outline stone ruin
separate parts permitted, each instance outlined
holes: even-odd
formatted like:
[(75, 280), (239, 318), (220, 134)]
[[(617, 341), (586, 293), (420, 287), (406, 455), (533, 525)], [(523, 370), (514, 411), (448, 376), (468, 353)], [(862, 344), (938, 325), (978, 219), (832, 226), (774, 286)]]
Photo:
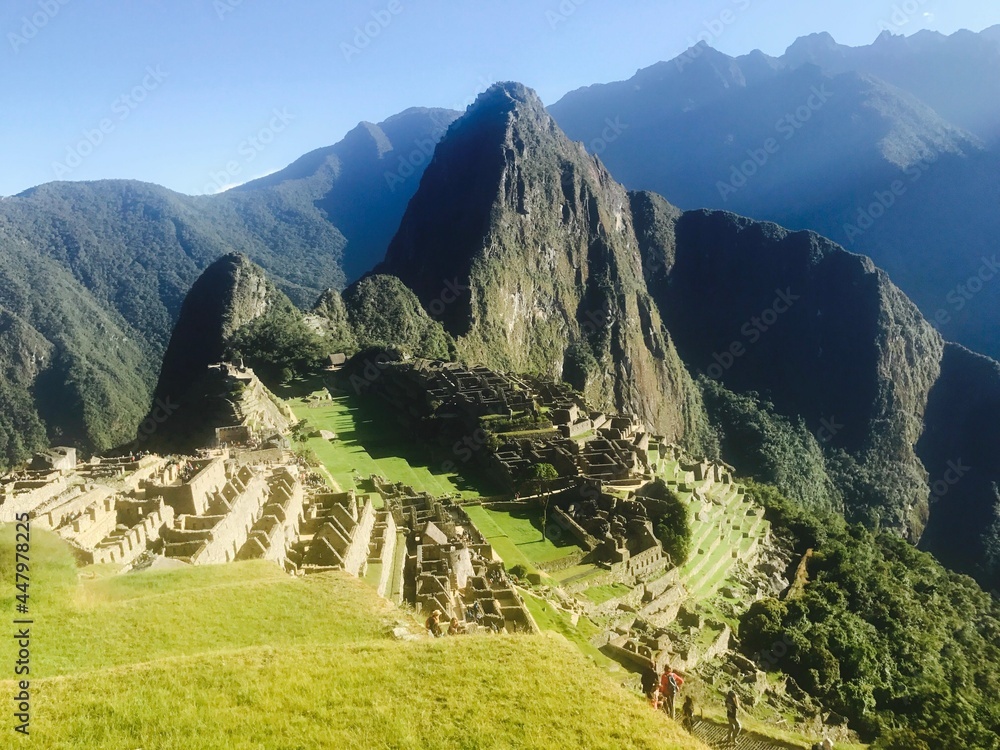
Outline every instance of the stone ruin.
[(447, 499), (437, 499), (425, 493), (417, 493), (406, 485), (386, 483), (376, 476), (371, 479), (382, 490), (387, 510), (397, 527), (406, 531), (406, 552), (404, 560), (404, 598), (427, 615), (435, 609), (442, 610), (444, 623), (456, 617), (466, 631), (483, 628), (499, 632), (535, 632), (537, 628), (506, 572), (502, 562), (462, 508)]
[(623, 498), (601, 491), (601, 482), (583, 482), (574, 487), (553, 495), (550, 501), (550, 512), (556, 522), (573, 536), (579, 545), (590, 553), (586, 559), (592, 562), (601, 563), (609, 569), (614, 579), (633, 586), (657, 576), (672, 566), (653, 530), (653, 525), (646, 508), (641, 500), (634, 498)]
[(492, 459), (493, 471), (506, 486), (515, 488), (533, 464), (550, 463), (563, 479), (579, 477), (596, 480), (612, 485), (633, 486), (652, 476), (648, 456), (650, 437), (640, 425), (627, 418), (619, 417), (608, 418), (601, 413), (600, 417), (608, 426), (597, 428), (598, 436), (582, 442), (568, 437), (509, 440), (501, 445)]

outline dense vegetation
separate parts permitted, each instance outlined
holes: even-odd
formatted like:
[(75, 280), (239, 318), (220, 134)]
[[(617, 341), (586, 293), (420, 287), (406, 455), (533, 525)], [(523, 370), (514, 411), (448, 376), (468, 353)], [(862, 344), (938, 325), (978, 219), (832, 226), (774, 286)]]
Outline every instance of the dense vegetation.
[(782, 652), (781, 658), (767, 660), (769, 667), (784, 672), (869, 739), (880, 738), (876, 747), (901, 748), (907, 735), (937, 750), (1000, 749), (1000, 606), (970, 578), (947, 571), (928, 554), (895, 537), (846, 523), (835, 515), (808, 511), (788, 500), (775, 488), (750, 482), (750, 495), (764, 504), (775, 527), (791, 537), (799, 552), (814, 549), (808, 563), (808, 583), (785, 600), (765, 599), (754, 603), (742, 619), (739, 635), (749, 654)]
[(692, 542), (692, 530), (686, 505), (668, 485), (660, 477), (640, 490), (641, 496), (659, 501), (653, 507), (656, 511), (651, 513), (655, 534), (662, 544), (665, 552), (670, 555), (670, 559), (675, 566), (682, 566), (690, 554)]
[(840, 494), (828, 475), (826, 463), (820, 441), (807, 428), (801, 418), (794, 421), (775, 412), (773, 404), (762, 400), (756, 393), (736, 394), (714, 380), (703, 376), (699, 380), (709, 417), (716, 426), (721, 437), (722, 453), (738, 472), (777, 487), (791, 499), (804, 506), (819, 509), (840, 509), (842, 505)]
[(396, 277), (387, 275), (369, 275), (349, 287), (342, 295), (351, 330), (360, 348), (386, 347), (396, 349), (407, 355), (446, 360), (454, 358), (454, 342), (439, 323), (428, 315), (414, 293)]
[(228, 344), (226, 359), (233, 360), (241, 359), (266, 383), (272, 385), (289, 382), (295, 377), (315, 373), (325, 362), (327, 355), (333, 351), (330, 342), (326, 341), (314, 330), (306, 324), (300, 311), (285, 299), (280, 306), (273, 307), (264, 315), (244, 325), (235, 332)]

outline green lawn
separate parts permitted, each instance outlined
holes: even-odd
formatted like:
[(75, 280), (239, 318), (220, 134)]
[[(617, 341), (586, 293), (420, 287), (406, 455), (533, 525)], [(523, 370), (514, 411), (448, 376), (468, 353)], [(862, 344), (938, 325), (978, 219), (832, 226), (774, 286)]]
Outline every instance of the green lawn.
[[(31, 737), (16, 736), (8, 725), (4, 747), (93, 750), (307, 750), (327, 748), (477, 749), (534, 748), (704, 748), (583, 656), (574, 645), (553, 636), (473, 636), (398, 642), (385, 635), (391, 625), (409, 617), (379, 598), (362, 582), (338, 572), (296, 579), (263, 562), (245, 562), (164, 572), (150, 571), (114, 576), (108, 568), (84, 570), (81, 578), (66, 547), (56, 537), (34, 531), (31, 554)], [(0, 579), (13, 581), (12, 528), (0, 528)], [(14, 638), (5, 638), (0, 650), (4, 664), (13, 664)], [(13, 612), (12, 585), (0, 594), (2, 612)], [(13, 680), (0, 680), (0, 692), (9, 698), (16, 691)], [(574, 630), (577, 643), (592, 635), (586, 624)]]
[(628, 593), (633, 589), (623, 584), (618, 583), (590, 586), (581, 593), (594, 603), (599, 605)]
[(582, 551), (580, 547), (571, 543), (555, 543), (549, 539), (542, 539), (541, 513), (518, 512), (514, 513), (489, 510), (480, 506), (466, 506), (466, 510), (477, 527), (487, 538), (508, 565), (508, 567), (517, 563), (507, 560), (501, 548), (509, 550), (514, 547), (522, 557), (529, 561), (533, 567), (556, 561)]
[(600, 629), (586, 617), (581, 616), (574, 627), (568, 613), (559, 610), (548, 601), (523, 591), (525, 604), (539, 628), (546, 632), (557, 633), (571, 642), (586, 656), (599, 666), (617, 670), (618, 664), (604, 654), (589, 640), (599, 633)]
[(427, 492), (435, 496), (460, 494), (466, 499), (494, 493), (496, 487), (479, 477), (462, 476), (454, 471), (445, 471), (448, 456), (434, 456), (429, 447), (416, 444), (379, 402), (346, 395), (327, 400), (312, 402), (315, 408), (311, 408), (307, 397), (288, 398), (288, 402), (297, 418), (308, 420), (311, 429), (332, 431), (339, 437), (335, 442), (316, 437), (295, 445), (312, 450), (341, 490), (358, 489), (357, 483), (375, 473), (393, 482), (404, 482), (419, 492)]

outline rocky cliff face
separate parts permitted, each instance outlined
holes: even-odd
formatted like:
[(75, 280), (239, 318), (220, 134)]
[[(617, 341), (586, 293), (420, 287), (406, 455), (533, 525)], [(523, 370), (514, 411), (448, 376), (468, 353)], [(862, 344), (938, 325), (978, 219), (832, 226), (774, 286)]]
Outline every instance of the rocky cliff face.
[(266, 277), (263, 271), (241, 254), (229, 254), (212, 263), (196, 281), (185, 299), (164, 358), (150, 413), (139, 427), (138, 441), (152, 447), (189, 450), (204, 444), (210, 433), (211, 415), (228, 413), (225, 404), (216, 403), (228, 399), (228, 388), (222, 376), (208, 376), (208, 367), (223, 360), (236, 333), (249, 324), (269, 314), (286, 312), (296, 315), (290, 302)]
[(415, 291), (426, 309), (455, 337), (460, 356), (502, 369), (538, 372), (571, 380), (595, 404), (632, 412), (669, 438), (702, 441), (703, 410), (699, 394), (677, 353), (645, 285), (629, 196), (597, 160), (567, 139), (547, 114), (536, 94), (519, 84), (499, 84), (486, 91), (441, 141), (378, 272), (396, 275)]
[(928, 395), (940, 373), (943, 341), (912, 304), (868, 258), (848, 253), (812, 232), (795, 232), (722, 212), (668, 213), (654, 195), (636, 194), (633, 201), (644, 206), (644, 265), (652, 292), (683, 357), (692, 368), (738, 392), (756, 391), (765, 394), (780, 413), (801, 418), (828, 449), (840, 450), (856, 461), (868, 487), (847, 508), (862, 517), (876, 504), (880, 521), (916, 539), (922, 533), (928, 510), (927, 474), (913, 449), (923, 430)]
[(941, 363), (941, 375), (930, 392), (925, 415), (926, 428), (915, 448), (928, 471), (931, 503), (929, 523), (921, 544), (947, 565), (974, 574), (986, 586), (1000, 591), (1000, 363), (953, 344), (947, 344)]

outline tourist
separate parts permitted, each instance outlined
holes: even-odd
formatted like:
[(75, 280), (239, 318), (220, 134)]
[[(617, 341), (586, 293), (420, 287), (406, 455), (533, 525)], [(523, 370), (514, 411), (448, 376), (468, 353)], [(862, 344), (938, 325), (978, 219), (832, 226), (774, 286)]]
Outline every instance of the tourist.
[(649, 696), (652, 691), (654, 686), (658, 684), (660, 676), (654, 664), (649, 663), (643, 671), (641, 677), (642, 694)]
[(694, 729), (694, 702), (692, 697), (689, 694), (685, 699), (682, 709), (682, 724), (687, 731), (693, 733)]
[(654, 684), (651, 690), (649, 691), (648, 696), (650, 703), (654, 710), (658, 710), (662, 704), (662, 696), (658, 684)]
[(440, 617), (442, 613), (441, 610), (435, 609), (426, 621), (425, 626), (428, 631), (435, 637), (441, 637), (443, 634), (440, 624)]
[(464, 631), (457, 617), (452, 617), (449, 626), (448, 631), (448, 635), (452, 636), (454, 635), (458, 635), (464, 632)]
[(665, 697), (665, 710), (673, 720), (675, 717), (675, 707), (676, 697), (684, 681), (682, 677), (673, 671), (667, 665), (660, 682), (660, 690)]
[(726, 707), (729, 730), (727, 741), (735, 744), (738, 736), (742, 730), (741, 724), (738, 718), (738, 712), (741, 708), (739, 698), (735, 691), (731, 689), (727, 694), (725, 703)]
[(833, 750), (834, 744), (831, 739), (827, 736), (822, 742), (814, 744), (810, 750)]

